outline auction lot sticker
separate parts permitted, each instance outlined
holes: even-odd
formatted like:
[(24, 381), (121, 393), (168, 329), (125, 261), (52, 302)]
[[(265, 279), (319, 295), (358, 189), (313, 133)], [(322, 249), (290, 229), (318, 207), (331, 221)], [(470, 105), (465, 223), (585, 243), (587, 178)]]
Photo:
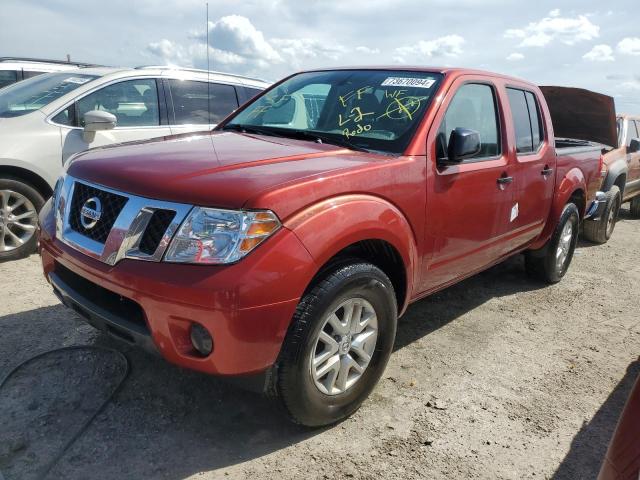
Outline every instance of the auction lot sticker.
[(432, 87), (436, 80), (433, 78), (417, 78), (395, 77), (388, 77), (382, 82), (381, 86), (406, 87), (424, 88), (428, 89)]

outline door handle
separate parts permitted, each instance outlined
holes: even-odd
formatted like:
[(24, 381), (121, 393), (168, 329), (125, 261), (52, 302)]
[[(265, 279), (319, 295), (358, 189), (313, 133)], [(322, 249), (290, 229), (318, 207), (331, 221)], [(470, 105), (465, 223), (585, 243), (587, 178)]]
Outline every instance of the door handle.
[(546, 176), (550, 175), (553, 173), (553, 169), (548, 167), (549, 166), (545, 166), (545, 168), (541, 171), (541, 175)]
[(504, 185), (509, 184), (513, 182), (513, 177), (509, 176), (506, 176), (506, 174), (497, 179), (497, 183), (501, 185)]

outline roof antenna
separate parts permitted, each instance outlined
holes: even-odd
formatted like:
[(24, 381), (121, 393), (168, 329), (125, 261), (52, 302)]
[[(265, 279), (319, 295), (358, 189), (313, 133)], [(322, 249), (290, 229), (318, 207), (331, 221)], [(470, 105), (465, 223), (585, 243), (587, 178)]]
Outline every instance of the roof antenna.
[(206, 6), (206, 36), (207, 70), (207, 89), (208, 123), (211, 127), (211, 120), (210, 97), (210, 71), (209, 38), (209, 5), (207, 1)]

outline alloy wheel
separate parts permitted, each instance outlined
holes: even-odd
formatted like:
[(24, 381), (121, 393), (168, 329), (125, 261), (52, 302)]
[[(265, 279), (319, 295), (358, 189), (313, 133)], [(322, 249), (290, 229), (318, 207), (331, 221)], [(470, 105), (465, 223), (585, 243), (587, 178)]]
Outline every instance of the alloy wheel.
[(33, 204), (27, 197), (20, 193), (9, 190), (0, 190), (0, 252), (8, 252), (21, 247), (31, 240), (36, 231), (38, 216), (37, 212)]
[(363, 298), (351, 298), (342, 303), (326, 317), (317, 337), (314, 347), (311, 352), (310, 365), (310, 372), (316, 386), (322, 393), (329, 395), (337, 395), (345, 392), (361, 379), (370, 362), (375, 350), (378, 333), (378, 324), (376, 312), (371, 304)]
[(617, 199), (616, 199), (614, 204), (610, 210), (607, 218), (606, 233), (607, 239), (611, 235), (615, 226), (616, 216), (619, 207), (619, 203)]
[(566, 261), (570, 251), (573, 238), (573, 226), (571, 222), (567, 221), (564, 226), (561, 233), (556, 253), (556, 267), (558, 272), (562, 272), (565, 266)]

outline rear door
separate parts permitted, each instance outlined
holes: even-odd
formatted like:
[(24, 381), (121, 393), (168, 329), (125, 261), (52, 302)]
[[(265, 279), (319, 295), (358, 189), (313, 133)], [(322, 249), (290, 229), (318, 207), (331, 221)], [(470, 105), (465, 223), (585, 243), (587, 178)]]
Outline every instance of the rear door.
[[(172, 134), (165, 115), (166, 107), (161, 90), (156, 79), (147, 77), (116, 82), (103, 87), (80, 98), (52, 118), (53, 122), (61, 126), (62, 136), (63, 163), (71, 155), (89, 148), (123, 142), (148, 139)], [(108, 111), (116, 116), (117, 124), (113, 130), (97, 131), (93, 140), (88, 141), (83, 137), (84, 114), (92, 110)]]
[[(508, 231), (511, 202), (513, 195), (513, 166), (505, 149), (504, 118), (496, 85), (480, 78), (464, 77), (455, 82), (447, 94), (428, 137), (428, 154), (429, 168), (427, 192), (426, 244), (433, 244), (433, 253), (427, 264), (424, 290), (429, 290), (481, 269), (498, 258), (507, 250), (506, 235)], [(455, 165), (445, 165), (439, 159), (445, 159), (451, 131), (459, 127), (479, 131), (482, 145), (478, 154)]]
[(507, 86), (506, 91), (513, 124), (514, 137), (512, 143), (516, 149), (510, 153), (515, 157), (516, 166), (514, 191), (514, 214), (510, 227), (514, 244), (521, 245), (537, 237), (542, 231), (550, 211), (554, 192), (556, 158), (554, 149), (550, 147), (540, 107), (540, 100), (534, 92), (518, 87)]
[(640, 121), (629, 119), (628, 122), (627, 131), (626, 146), (628, 150), (627, 154), (628, 172), (627, 186), (628, 192), (626, 193), (636, 193), (640, 192), (640, 152), (630, 152), (629, 148), (632, 140), (636, 139), (640, 141)]
[(168, 79), (164, 84), (168, 86), (170, 111), (169, 115), (172, 133), (186, 133), (212, 129), (224, 118), (238, 108), (239, 104), (235, 87), (231, 85), (188, 80)]

